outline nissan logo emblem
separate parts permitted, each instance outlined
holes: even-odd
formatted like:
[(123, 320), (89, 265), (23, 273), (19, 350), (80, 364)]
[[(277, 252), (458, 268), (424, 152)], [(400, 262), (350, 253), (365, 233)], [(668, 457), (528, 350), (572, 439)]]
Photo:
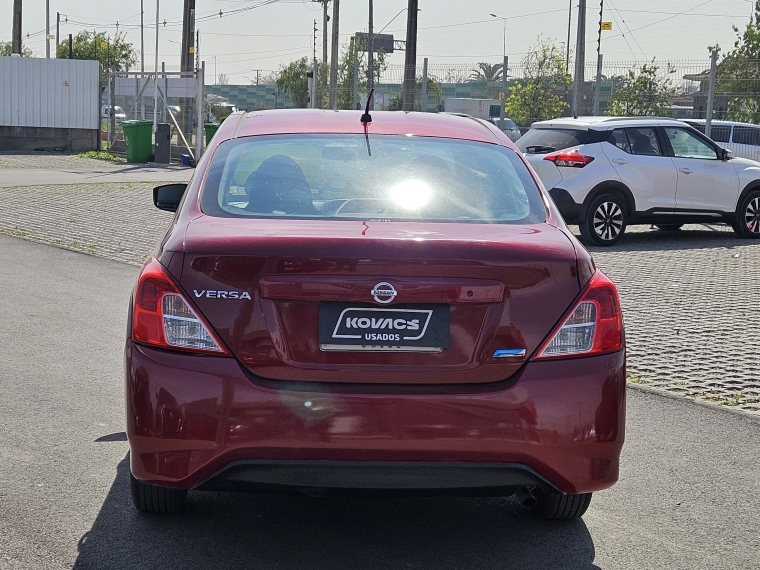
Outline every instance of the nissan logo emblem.
[(396, 290), (389, 282), (380, 282), (372, 289), (371, 293), (373, 297), (378, 303), (387, 304), (393, 301), (397, 294)]

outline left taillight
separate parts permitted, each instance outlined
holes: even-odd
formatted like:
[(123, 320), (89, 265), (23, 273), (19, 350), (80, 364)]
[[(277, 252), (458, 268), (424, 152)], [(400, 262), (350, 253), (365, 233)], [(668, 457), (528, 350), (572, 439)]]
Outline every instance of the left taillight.
[(613, 283), (601, 271), (597, 271), (587, 285), (583, 293), (561, 325), (549, 336), (549, 340), (537, 351), (536, 359), (553, 359), (586, 356), (593, 356), (616, 352), (624, 346), (624, 328), (618, 293)]
[(228, 354), (219, 340), (215, 337), (210, 328), (195, 312), (186, 300), (177, 286), (160, 263), (153, 257), (143, 267), (138, 279), (134, 294), (132, 322), (132, 336), (134, 341), (154, 346), (203, 353)]
[(579, 149), (575, 148), (548, 155), (544, 157), (544, 160), (550, 161), (559, 167), (582, 168), (584, 167), (594, 160), (594, 157), (583, 155), (580, 153)]

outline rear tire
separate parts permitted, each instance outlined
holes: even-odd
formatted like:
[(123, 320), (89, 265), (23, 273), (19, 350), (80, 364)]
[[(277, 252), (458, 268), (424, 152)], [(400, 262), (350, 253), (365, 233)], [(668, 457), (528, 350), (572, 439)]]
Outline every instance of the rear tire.
[(163, 487), (140, 482), (130, 474), (131, 494), (134, 506), (141, 512), (152, 513), (174, 513), (179, 512), (184, 508), (188, 490)]
[(739, 237), (750, 239), (760, 239), (760, 190), (755, 189), (749, 192), (740, 202), (734, 217), (732, 224), (733, 229)]
[(662, 231), (671, 232), (680, 230), (683, 225), (684, 224), (656, 224), (655, 227)]
[(537, 489), (533, 492), (538, 503), (530, 510), (537, 517), (549, 520), (570, 520), (579, 518), (585, 513), (589, 506), (592, 498), (592, 493), (577, 494), (549, 494)]
[(594, 198), (590, 204), (585, 218), (579, 224), (582, 239), (587, 245), (612, 246), (621, 238), (625, 231), (628, 219), (627, 207), (623, 198), (613, 194), (604, 194)]

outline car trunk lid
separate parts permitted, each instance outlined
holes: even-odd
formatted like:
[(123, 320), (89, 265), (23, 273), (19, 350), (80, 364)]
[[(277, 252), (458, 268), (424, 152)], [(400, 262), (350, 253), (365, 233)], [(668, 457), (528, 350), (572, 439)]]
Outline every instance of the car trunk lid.
[[(188, 225), (180, 284), (229, 349), (249, 372), (268, 379), (288, 381), (413, 384), (463, 384), (496, 382), (513, 376), (550, 332), (580, 291), (574, 246), (562, 232), (547, 224), (530, 225), (241, 219), (202, 217)], [(414, 340), (427, 323), (429, 339)], [(365, 334), (399, 334), (395, 337), (366, 338)], [(507, 350), (507, 358), (495, 358), (494, 353)]]

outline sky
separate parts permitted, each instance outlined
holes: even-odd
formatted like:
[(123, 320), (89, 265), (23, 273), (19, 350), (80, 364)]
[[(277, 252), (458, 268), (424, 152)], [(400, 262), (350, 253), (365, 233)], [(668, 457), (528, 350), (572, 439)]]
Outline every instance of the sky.
[[(458, 0), (419, 0), (418, 33), (418, 65), (426, 56), (432, 64), (471, 65), (483, 61), (495, 63), (501, 61), (505, 37), (510, 66), (519, 61), (540, 37), (565, 46), (568, 30), (568, 12), (572, 4), (571, 47), (575, 45), (578, 0)], [(214, 83), (214, 77), (224, 73), (232, 84), (245, 84), (263, 76), (291, 60), (312, 55), (314, 19), (317, 19), (317, 58), (322, 56), (322, 7), (314, 2), (299, 0), (196, 0), (201, 60), (205, 60), (207, 83)], [(732, 47), (736, 38), (732, 25), (745, 28), (753, 8), (752, 0), (604, 0), (604, 21), (612, 22), (614, 30), (602, 32), (602, 51), (605, 62), (659, 60), (663, 61), (708, 60), (707, 46), (719, 43), (724, 52)], [(61, 38), (88, 28), (113, 34), (118, 30), (140, 51), (140, 0), (49, 0), (51, 33), (55, 33), (56, 12), (61, 12)], [(183, 0), (159, 0), (159, 61), (165, 61), (167, 69), (179, 69)], [(37, 57), (45, 57), (45, 0), (23, 0), (22, 29), (25, 43)], [(398, 39), (405, 39), (407, 0), (374, 0), (374, 32), (384, 28)], [(367, 31), (368, 7), (367, 0), (341, 0), (340, 25), (341, 45), (356, 31)], [(155, 49), (156, 0), (144, 0), (145, 70), (153, 69)], [(588, 0), (586, 45), (587, 61), (595, 58), (599, 11), (599, 0)], [(13, 0), (0, 0), (0, 41), (11, 39)], [(403, 51), (390, 55), (389, 64), (404, 64)], [(491, 14), (506, 18), (506, 35), (503, 20), (492, 18)]]

